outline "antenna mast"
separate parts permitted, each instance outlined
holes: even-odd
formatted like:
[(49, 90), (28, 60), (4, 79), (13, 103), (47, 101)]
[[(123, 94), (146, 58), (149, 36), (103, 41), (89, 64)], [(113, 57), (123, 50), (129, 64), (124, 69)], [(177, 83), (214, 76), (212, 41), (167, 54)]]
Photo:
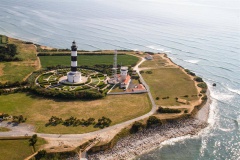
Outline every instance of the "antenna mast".
[(116, 84), (118, 82), (117, 71), (117, 50), (115, 50), (114, 58), (113, 69), (113, 76)]

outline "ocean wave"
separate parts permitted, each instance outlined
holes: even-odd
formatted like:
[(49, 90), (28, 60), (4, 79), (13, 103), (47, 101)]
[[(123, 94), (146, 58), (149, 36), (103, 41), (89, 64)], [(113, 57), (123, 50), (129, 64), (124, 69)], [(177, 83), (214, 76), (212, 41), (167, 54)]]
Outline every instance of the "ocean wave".
[(159, 51), (164, 51), (164, 49), (160, 48), (159, 48), (155, 46), (149, 45), (151, 46), (145, 46), (148, 48)]
[(231, 132), (235, 130), (236, 129), (224, 128), (219, 127), (218, 129), (225, 132)]
[(184, 61), (195, 64), (199, 62), (201, 60), (184, 60)]
[(240, 95), (240, 90), (236, 89), (234, 89), (227, 87), (228, 90), (239, 95)]

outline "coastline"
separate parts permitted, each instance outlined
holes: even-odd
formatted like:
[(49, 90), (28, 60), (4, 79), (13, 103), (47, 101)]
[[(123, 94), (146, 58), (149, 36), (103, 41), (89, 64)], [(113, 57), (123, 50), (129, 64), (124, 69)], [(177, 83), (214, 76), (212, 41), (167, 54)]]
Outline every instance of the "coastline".
[[(99, 159), (106, 160), (124, 159), (128, 160), (131, 159), (135, 159), (136, 157), (149, 152), (160, 147), (162, 143), (170, 140), (176, 138), (189, 135), (192, 136), (197, 135), (200, 131), (208, 126), (208, 120), (209, 108), (212, 101), (208, 98), (207, 102), (203, 106), (193, 117), (189, 118), (182, 118), (172, 122), (168, 122), (160, 126), (148, 129), (145, 129), (132, 135), (125, 137), (118, 141), (116, 145), (112, 149), (104, 151), (101, 151), (97, 153), (89, 154), (88, 157), (89, 160)], [(208, 93), (209, 96), (209, 90)]]

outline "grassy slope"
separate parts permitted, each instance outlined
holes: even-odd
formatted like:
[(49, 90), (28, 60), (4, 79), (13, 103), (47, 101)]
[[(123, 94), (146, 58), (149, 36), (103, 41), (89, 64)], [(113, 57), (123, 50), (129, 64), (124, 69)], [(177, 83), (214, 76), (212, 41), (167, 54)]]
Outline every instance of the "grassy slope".
[[(18, 160), (23, 159), (33, 154), (33, 151), (31, 146), (29, 146), (29, 141), (27, 140), (0, 140), (0, 160)], [(47, 143), (42, 139), (38, 138), (37, 144), (36, 145), (36, 149), (38, 149), (41, 145)]]
[[(89, 66), (97, 64), (101, 64), (112, 65), (113, 63), (113, 55), (79, 55), (78, 58), (78, 65), (89, 65)], [(64, 65), (69, 66), (70, 64), (70, 56), (40, 56), (39, 59), (40, 57), (42, 67), (53, 66), (60, 65)], [(118, 64), (127, 65), (134, 65), (138, 62), (138, 58), (134, 56), (128, 55), (118, 55)]]
[(39, 64), (35, 61), (37, 60), (36, 53), (36, 49), (34, 45), (32, 44), (23, 44), (22, 41), (10, 38), (8, 38), (8, 43), (10, 44), (12, 43), (17, 45), (17, 52), (20, 53), (16, 56), (18, 57), (22, 59), (23, 59), (23, 61), (15, 62), (1, 62), (0, 65), (0, 82), (15, 81), (21, 81), (29, 74), (33, 71), (37, 69), (38, 65)]
[[(193, 81), (185, 74), (178, 68), (160, 68), (156, 69), (154, 69), (150, 70), (154, 73), (149, 74), (143, 73), (142, 75), (148, 85), (149, 85), (153, 98), (160, 97), (160, 100), (155, 100), (156, 104), (159, 105), (168, 105), (166, 106), (174, 105), (178, 105), (180, 104), (175, 101), (175, 97), (178, 97), (189, 100), (196, 100), (197, 98), (196, 96), (192, 97), (192, 95), (197, 95), (197, 90), (195, 86)], [(171, 98), (163, 100), (162, 98), (168, 96)], [(189, 98), (181, 97), (188, 94)]]
[[(21, 93), (5, 95), (0, 96), (1, 109), (1, 112), (16, 115), (22, 114), (28, 118), (27, 123), (31, 123), (35, 125), (37, 129), (37, 132), (54, 133), (82, 133), (91, 131), (96, 130), (96, 128), (90, 127), (67, 127), (60, 125), (56, 127), (44, 127), (44, 125), (52, 115), (60, 117), (64, 119), (68, 118), (71, 116), (75, 116), (78, 118), (87, 118), (92, 117), (97, 119), (103, 116), (109, 117), (113, 121), (111, 125), (118, 123), (137, 117), (146, 113), (150, 111), (151, 107), (148, 99), (147, 94), (124, 95), (108, 96), (104, 99), (92, 101), (57, 101), (53, 100), (34, 97)], [(18, 103), (23, 102), (25, 103)]]

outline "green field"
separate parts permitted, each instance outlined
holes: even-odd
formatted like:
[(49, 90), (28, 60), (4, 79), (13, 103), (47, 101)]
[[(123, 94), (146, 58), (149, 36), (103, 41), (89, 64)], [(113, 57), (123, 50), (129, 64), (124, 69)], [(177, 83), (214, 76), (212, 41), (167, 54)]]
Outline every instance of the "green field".
[(18, 81), (22, 81), (32, 72), (38, 68), (38, 64), (36, 54), (36, 49), (34, 45), (32, 44), (26, 44), (22, 43), (22, 41), (10, 38), (8, 38), (8, 43), (11, 44), (11, 43), (17, 45), (17, 49), (18, 55), (16, 56), (22, 59), (22, 61), (10, 62), (0, 62), (0, 82), (4, 82), (11, 81), (13, 82)]
[[(180, 105), (175, 99), (176, 97), (188, 100), (189, 101), (193, 100), (197, 100), (199, 98), (195, 95), (198, 95), (198, 93), (193, 80), (191, 80), (189, 76), (188, 76), (184, 73), (178, 68), (160, 68), (158, 69), (152, 69), (152, 74), (147, 74), (146, 71), (142, 75), (147, 84), (149, 85), (153, 98), (159, 97), (160, 99), (155, 101), (157, 105), (168, 105), (166, 106), (175, 105)], [(161, 98), (168, 97), (170, 98), (168, 99), (163, 99)], [(188, 94), (188, 98), (184, 97), (182, 97)]]
[(67, 120), (70, 116), (74, 116), (78, 118), (82, 118), (86, 119), (91, 117), (97, 119), (103, 116), (110, 118), (112, 121), (111, 125), (126, 121), (140, 116), (150, 111), (151, 107), (147, 94), (120, 95), (111, 95), (99, 100), (89, 101), (80, 101), (76, 100), (74, 101), (54, 100), (41, 98), (26, 94), (22, 93), (15, 93), (17, 94), (3, 95), (0, 96), (1, 112), (3, 113), (7, 113), (11, 115), (22, 115), (27, 118), (27, 122), (36, 126), (36, 132), (53, 133), (84, 133), (100, 129), (99, 128), (87, 127), (66, 127), (62, 125), (59, 125), (55, 127), (45, 127), (45, 125), (52, 116), (57, 116)]
[[(27, 138), (26, 140), (0, 140), (0, 160), (22, 160), (27, 157), (33, 154), (34, 153), (32, 148), (33, 147), (29, 146), (29, 142)], [(43, 139), (39, 138), (38, 139), (36, 146), (36, 149), (38, 149), (41, 145), (46, 143)]]
[[(92, 66), (96, 64), (100, 64), (111, 65), (113, 64), (113, 55), (78, 55), (78, 65), (85, 65)], [(71, 59), (70, 55), (68, 56), (39, 56), (40, 60), (41, 60), (41, 64), (43, 68), (50, 66), (62, 65), (66, 66), (70, 66)], [(134, 65), (138, 63), (139, 58), (129, 55), (118, 55), (118, 64), (121, 65)]]

